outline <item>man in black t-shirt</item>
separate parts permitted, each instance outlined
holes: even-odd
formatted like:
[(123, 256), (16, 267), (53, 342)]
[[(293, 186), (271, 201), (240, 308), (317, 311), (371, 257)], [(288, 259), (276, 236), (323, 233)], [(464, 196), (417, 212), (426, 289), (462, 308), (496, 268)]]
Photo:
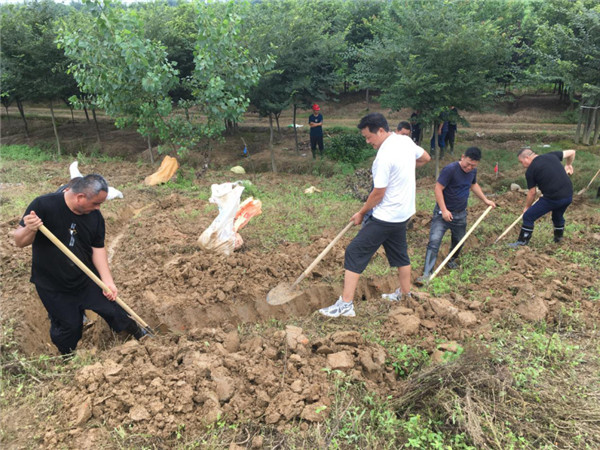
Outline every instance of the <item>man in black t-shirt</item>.
[[(559, 151), (538, 155), (529, 148), (523, 148), (518, 155), (519, 162), (526, 168), (526, 176), (528, 191), (524, 210), (522, 227), (517, 242), (509, 244), (512, 248), (528, 244), (531, 238), (536, 220), (551, 211), (554, 228), (554, 243), (562, 241), (565, 223), (564, 214), (567, 208), (571, 204), (573, 195), (573, 186), (569, 177), (573, 172), (572, 164), (576, 155), (576, 150), (569, 150)], [(536, 187), (540, 189), (543, 196), (534, 204), (536, 193)], [(561, 163), (562, 160), (566, 161), (564, 167)]]
[[(118, 332), (126, 330), (139, 340), (145, 333), (115, 301), (117, 297), (117, 290), (108, 265), (107, 253), (104, 246), (105, 230), (104, 220), (99, 210), (108, 193), (108, 185), (101, 175), (92, 174), (85, 177), (74, 179), (66, 190), (40, 196), (33, 200), (27, 209), (15, 233), (15, 242), (18, 247), (32, 246), (32, 272), (30, 281), (34, 284), (42, 302), (49, 314), (51, 324), (50, 335), (53, 342), (62, 354), (68, 354), (74, 351), (82, 335), (84, 309), (93, 310), (104, 318), (112, 329)], [(37, 232), (41, 225), (45, 225), (52, 233), (106, 284), (110, 291), (105, 293), (54, 244), (42, 233)]]

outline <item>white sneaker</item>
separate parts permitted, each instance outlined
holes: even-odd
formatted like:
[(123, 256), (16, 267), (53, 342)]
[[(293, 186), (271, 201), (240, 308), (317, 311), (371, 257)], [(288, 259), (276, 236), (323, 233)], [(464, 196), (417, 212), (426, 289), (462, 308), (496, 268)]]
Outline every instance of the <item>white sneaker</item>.
[(340, 296), (336, 303), (330, 306), (325, 308), (319, 309), (319, 312), (323, 315), (329, 317), (337, 317), (341, 316), (350, 317), (355, 317), (355, 312), (353, 302), (344, 302), (341, 296)]
[(399, 301), (402, 297), (401, 291), (399, 287), (397, 290), (392, 293), (386, 294), (382, 294), (382, 298), (391, 301)]

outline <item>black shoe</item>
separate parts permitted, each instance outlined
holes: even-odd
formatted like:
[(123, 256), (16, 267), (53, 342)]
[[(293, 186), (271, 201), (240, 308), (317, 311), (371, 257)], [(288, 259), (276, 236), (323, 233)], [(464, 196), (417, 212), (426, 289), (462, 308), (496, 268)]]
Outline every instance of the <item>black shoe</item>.
[(459, 264), (457, 263), (455, 259), (452, 259), (448, 261), (447, 266), (450, 269), (457, 269), (459, 268)]

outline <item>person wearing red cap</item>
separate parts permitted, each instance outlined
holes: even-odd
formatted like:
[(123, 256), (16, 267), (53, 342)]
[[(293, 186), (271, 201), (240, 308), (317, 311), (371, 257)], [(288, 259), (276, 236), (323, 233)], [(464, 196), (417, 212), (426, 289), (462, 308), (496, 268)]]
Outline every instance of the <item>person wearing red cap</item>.
[(316, 159), (316, 148), (318, 144), (321, 159), (323, 156), (323, 132), (322, 128), (323, 118), (322, 114), (320, 112), (320, 108), (318, 104), (313, 104), (312, 108), (313, 112), (309, 117), (310, 137), (311, 151), (314, 159)]

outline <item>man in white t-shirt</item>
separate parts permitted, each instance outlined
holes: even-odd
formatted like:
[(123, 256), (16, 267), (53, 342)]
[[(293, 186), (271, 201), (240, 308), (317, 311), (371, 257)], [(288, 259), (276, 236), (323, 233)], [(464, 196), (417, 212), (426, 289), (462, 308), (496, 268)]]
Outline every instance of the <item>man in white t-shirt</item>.
[(410, 296), (410, 261), (407, 250), (406, 227), (408, 220), (416, 212), (415, 201), (416, 186), (415, 175), (415, 168), (426, 164), (430, 159), (429, 153), (414, 143), (410, 137), (398, 135), (390, 131), (387, 121), (381, 113), (372, 113), (362, 118), (358, 126), (367, 143), (378, 151), (372, 166), (373, 181), (374, 187), (362, 208), (352, 216), (351, 221), (356, 225), (360, 225), (366, 213), (373, 209), (372, 215), (367, 219), (359, 232), (347, 248), (345, 254), (345, 275), (343, 293), (335, 304), (318, 311), (328, 317), (355, 316), (353, 300), (359, 277), (378, 248), (383, 245), (390, 267), (398, 267), (399, 287), (393, 294), (384, 294), (383, 298), (394, 301), (400, 300), (403, 296)]

